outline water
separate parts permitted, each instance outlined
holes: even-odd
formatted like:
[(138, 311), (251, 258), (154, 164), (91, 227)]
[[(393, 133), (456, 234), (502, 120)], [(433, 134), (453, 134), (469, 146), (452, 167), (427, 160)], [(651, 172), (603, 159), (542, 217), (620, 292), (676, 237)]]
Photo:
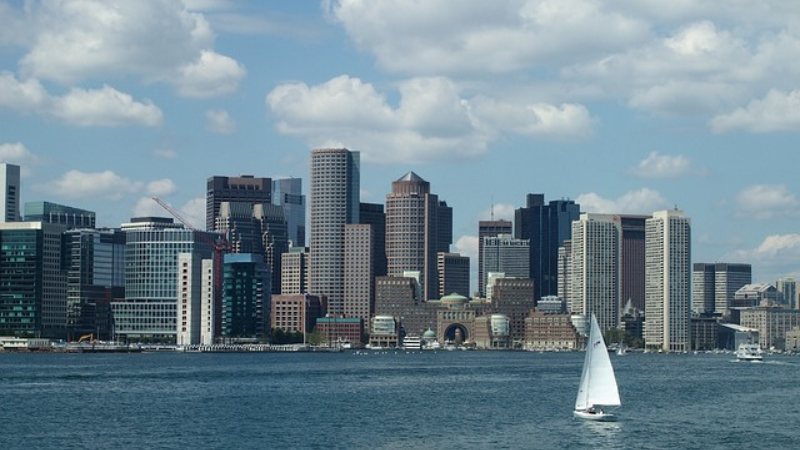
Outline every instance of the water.
[(634, 449), (796, 448), (800, 441), (800, 358), (772, 356), (762, 363), (740, 363), (728, 355), (676, 355), (632, 354), (613, 358), (623, 403), (619, 422), (607, 424), (586, 422), (571, 417), (582, 363), (583, 353), (473, 352), (435, 352), (248, 354), (0, 354), (0, 449), (34, 448), (49, 449), (214, 449), (218, 448), (253, 449), (299, 448), (322, 449), (474, 448), (531, 449), (583, 448)]

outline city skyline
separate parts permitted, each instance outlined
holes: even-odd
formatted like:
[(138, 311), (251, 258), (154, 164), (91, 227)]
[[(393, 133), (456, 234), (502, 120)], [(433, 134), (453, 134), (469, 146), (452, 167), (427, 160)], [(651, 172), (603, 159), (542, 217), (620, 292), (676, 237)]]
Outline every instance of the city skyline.
[[(200, 229), (205, 219), (205, 181), (213, 175), (303, 179), (303, 194), (309, 195), (311, 149), (336, 145), (361, 153), (361, 202), (383, 203), (393, 180), (413, 170), (453, 209), (453, 251), (469, 256), (476, 275), (479, 220), (511, 220), (528, 193), (544, 193), (546, 200), (573, 199), (587, 213), (646, 214), (676, 207), (692, 219), (692, 262), (752, 263), (754, 281), (772, 282), (790, 275), (800, 279), (800, 234), (795, 220), (800, 211), (800, 181), (794, 175), (796, 130), (800, 130), (800, 67), (793, 63), (800, 34), (796, 25), (800, 4), (734, 2), (722, 8), (709, 1), (688, 4), (512, 1), (504, 4), (476, 2), (235, 2), (209, 0), (180, 2), (0, 2), (0, 159), (21, 166), (21, 202), (48, 201), (97, 212), (98, 226), (118, 227), (138, 215), (168, 216), (150, 197), (162, 198)], [(170, 41), (165, 52), (150, 51)]]

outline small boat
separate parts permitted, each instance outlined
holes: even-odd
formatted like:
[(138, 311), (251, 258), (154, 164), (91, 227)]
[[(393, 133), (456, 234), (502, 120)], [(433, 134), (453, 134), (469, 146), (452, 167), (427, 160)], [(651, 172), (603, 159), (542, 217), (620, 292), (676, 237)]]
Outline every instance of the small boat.
[(763, 351), (758, 344), (748, 343), (741, 343), (736, 352), (736, 356), (738, 360), (747, 361), (763, 361)]
[(612, 364), (598, 324), (595, 316), (591, 314), (590, 329), (578, 393), (575, 405), (574, 415), (579, 418), (596, 421), (616, 421), (616, 415), (603, 409), (607, 407), (619, 407), (621, 403), (617, 384)]

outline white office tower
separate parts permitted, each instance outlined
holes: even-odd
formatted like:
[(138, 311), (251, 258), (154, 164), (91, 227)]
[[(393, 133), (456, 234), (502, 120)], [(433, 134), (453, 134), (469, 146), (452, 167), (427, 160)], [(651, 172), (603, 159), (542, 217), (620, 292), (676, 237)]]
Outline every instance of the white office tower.
[(585, 315), (594, 314), (602, 332), (619, 327), (621, 255), (621, 222), (619, 216), (603, 214), (591, 214), (585, 213), (580, 216), (579, 220), (572, 222), (571, 257), (571, 268), (569, 284), (568, 302), (574, 308), (573, 312)]
[(20, 216), (20, 167), (16, 165), (4, 162), (0, 162), (0, 189), (2, 189), (0, 197), (0, 223), (13, 222), (17, 222), (22, 220)]
[(652, 218), (647, 219), (645, 230), (645, 315), (644, 336), (646, 349), (657, 351), (681, 352), (690, 350), (691, 256), (691, 232), (690, 221), (681, 211), (675, 210), (655, 212)]

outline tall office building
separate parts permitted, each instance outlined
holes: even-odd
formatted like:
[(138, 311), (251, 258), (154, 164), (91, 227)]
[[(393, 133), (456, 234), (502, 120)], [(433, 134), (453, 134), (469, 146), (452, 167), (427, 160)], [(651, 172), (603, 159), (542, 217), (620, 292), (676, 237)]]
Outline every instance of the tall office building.
[(798, 308), (798, 302), (796, 281), (791, 277), (778, 279), (775, 283), (776, 290), (780, 293), (781, 300), (781, 304), (787, 308), (796, 309)]
[(20, 166), (4, 162), (0, 162), (0, 223), (11, 222), (17, 222), (21, 220), (20, 213)]
[(572, 223), (571, 254), (571, 276), (568, 303), (579, 313), (585, 315), (594, 314), (602, 331), (618, 328), (620, 323), (620, 295), (621, 241), (622, 229), (620, 216), (601, 214), (590, 214), (586, 213), (581, 215), (579, 220)]
[(359, 223), (360, 167), (360, 154), (346, 149), (314, 149), (311, 154), (310, 207), (310, 293), (327, 297), (329, 311), (335, 314), (343, 314), (344, 286), (345, 225)]
[(0, 293), (0, 334), (23, 337), (66, 338), (67, 321), (66, 269), (62, 252), (62, 237), (66, 227), (39, 222), (14, 222), (12, 223), (0, 223)]
[(439, 286), (438, 299), (454, 293), (465, 297), (469, 297), (470, 281), (470, 260), (468, 256), (463, 256), (458, 253), (439, 252), (437, 255), (437, 266), (439, 281)]
[(281, 278), (281, 294), (288, 295), (306, 293), (308, 290), (309, 266), (309, 249), (306, 247), (291, 247), (288, 252), (282, 255)]
[[(566, 302), (567, 312), (573, 312), (580, 309), (579, 305), (573, 306), (567, 300), (569, 296), (570, 289), (571, 269), (572, 268), (571, 259), (572, 244), (571, 239), (564, 241), (558, 251), (557, 274), (557, 297)], [(544, 296), (551, 299), (554, 296)]]
[(503, 234), (512, 234), (512, 222), (504, 220), (491, 220), (489, 221), (479, 221), (478, 236), (479, 241), (478, 252), (478, 296), (483, 297), (485, 296), (486, 275), (487, 271), (484, 267), (483, 257), (484, 247), (484, 238), (493, 237)]
[(620, 294), (622, 306), (630, 300), (633, 306), (640, 311), (644, 311), (645, 283), (645, 224), (650, 215), (620, 215), (621, 225), (621, 252), (620, 281), (621, 285)]
[(198, 252), (200, 259), (212, 259), (212, 247), (195, 232), (175, 223), (170, 219), (154, 217), (133, 218), (130, 223), (122, 224), (121, 228), (126, 234), (126, 243), (125, 300), (112, 302), (111, 306), (114, 319), (116, 336), (130, 339), (153, 338), (164, 340), (177, 339), (178, 275), (178, 254)]
[(752, 268), (750, 264), (734, 263), (694, 263), (692, 277), (692, 311), (699, 314), (709, 314), (714, 313), (726, 315), (729, 311), (736, 292), (744, 286), (752, 283)]
[(349, 318), (360, 318), (364, 324), (368, 324), (374, 308), (374, 255), (373, 249), (375, 241), (374, 231), (372, 225), (366, 224), (346, 224), (345, 229), (344, 292), (343, 309), (343, 316)]
[(206, 230), (213, 232), (216, 218), (219, 214), (221, 202), (240, 202), (253, 204), (258, 203), (272, 203), (272, 178), (257, 178), (251, 175), (243, 175), (238, 177), (213, 176), (207, 180), (206, 217)]
[(430, 192), (430, 184), (413, 172), (410, 172), (392, 183), (392, 192), (386, 196), (386, 251), (389, 276), (402, 276), (405, 271), (419, 271), (423, 298), (429, 299), (437, 297), (439, 292), (439, 284), (437, 266), (437, 252), (448, 252), (452, 239), (452, 209)]
[(95, 228), (96, 224), (96, 216), (95, 212), (45, 201), (37, 202), (26, 202), (24, 206), (25, 218), (26, 221), (41, 221), (47, 223), (64, 225), (70, 229), (79, 228)]
[(519, 278), (529, 278), (530, 270), (529, 271), (530, 256), (529, 240), (515, 238), (509, 234), (501, 234), (496, 236), (487, 236), (481, 239), (483, 246), (483, 259), (482, 263), (484, 272), (483, 285), (485, 291), (488, 280), (488, 273), (496, 272), (500, 272), (504, 273), (506, 277)]
[(288, 238), (291, 242), (291, 246), (298, 247), (305, 246), (306, 236), (306, 199), (302, 192), (302, 179), (298, 178), (291, 178), (287, 179), (279, 179), (273, 180), (272, 190), (273, 204), (283, 207), (288, 229)]
[(690, 351), (691, 255), (691, 233), (690, 220), (679, 210), (667, 210), (654, 213), (652, 218), (646, 220), (645, 240), (645, 317), (644, 336), (646, 349), (672, 352)]
[(204, 258), (197, 252), (179, 253), (177, 257), (177, 283), (178, 301), (176, 325), (176, 344), (181, 346), (202, 344), (209, 345), (214, 343), (217, 315), (217, 309), (214, 303), (214, 260)]
[(530, 243), (530, 272), (529, 277), (534, 280), (535, 295), (537, 299), (545, 296), (558, 295), (558, 249), (562, 246), (564, 241), (571, 238), (571, 225), (574, 220), (578, 220), (580, 215), (580, 206), (571, 200), (559, 200), (551, 201), (545, 206), (543, 194), (528, 194), (526, 200), (526, 207), (517, 209), (515, 215), (514, 236), (520, 239), (528, 239)]
[(387, 272), (386, 247), (386, 217), (383, 204), (366, 203), (362, 202), (360, 205), (359, 223), (371, 225), (374, 239), (372, 260), (374, 265), (374, 276), (385, 276)]
[(262, 339), (269, 335), (270, 331), (271, 297), (271, 274), (261, 255), (247, 254), (226, 254), (223, 261), (222, 280), (222, 304), (220, 309), (221, 337), (225, 342), (235, 342), (241, 339), (249, 340), (255, 338)]

